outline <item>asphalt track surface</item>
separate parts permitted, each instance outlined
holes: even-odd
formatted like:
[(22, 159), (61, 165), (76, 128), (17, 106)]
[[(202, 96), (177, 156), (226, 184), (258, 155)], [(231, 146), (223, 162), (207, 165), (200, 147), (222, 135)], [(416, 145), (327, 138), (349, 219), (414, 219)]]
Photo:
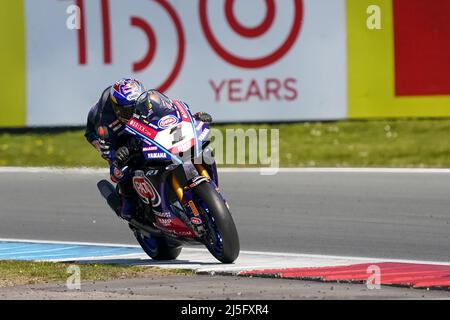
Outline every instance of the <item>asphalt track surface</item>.
[(64, 300), (86, 299), (105, 300), (119, 300), (126, 299), (139, 300), (144, 299), (157, 300), (180, 299), (189, 301), (193, 299), (198, 300), (280, 300), (294, 300), (305, 299), (309, 300), (336, 299), (362, 299), (366, 300), (381, 299), (406, 299), (410, 300), (433, 299), (450, 299), (450, 292), (437, 290), (416, 290), (405, 288), (382, 286), (381, 290), (370, 290), (361, 285), (338, 283), (323, 283), (312, 281), (238, 277), (200, 275), (202, 276), (156, 276), (151, 278), (119, 279), (108, 281), (83, 282), (80, 290), (68, 290), (64, 283), (60, 284), (30, 285), (5, 288), (0, 288), (0, 300), (47, 300), (51, 299)]
[[(283, 172), (270, 176), (264, 176), (254, 172), (220, 172), (220, 185), (230, 204), (240, 237), (242, 250), (320, 254), (450, 262), (450, 173), (433, 173), (334, 172)], [(2, 172), (0, 176), (0, 238), (6, 238), (136, 244), (126, 225), (108, 209), (96, 189), (96, 182), (107, 175), (100, 173), (81, 174), (40, 172), (34, 173)]]

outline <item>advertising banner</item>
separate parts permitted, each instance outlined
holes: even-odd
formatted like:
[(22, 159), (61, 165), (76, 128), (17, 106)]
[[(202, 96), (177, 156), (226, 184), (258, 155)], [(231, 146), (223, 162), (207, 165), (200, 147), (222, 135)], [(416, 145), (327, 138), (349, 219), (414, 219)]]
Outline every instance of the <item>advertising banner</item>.
[(105, 88), (122, 77), (136, 77), (149, 88), (156, 88), (175, 98), (186, 101), (195, 112), (201, 110), (211, 113), (217, 122), (269, 122), (410, 117), (450, 117), (450, 0), (139, 0), (128, 1), (114, 0), (0, 0), (3, 9), (0, 13), (0, 31), (1, 35), (0, 66), (4, 76), (0, 78), (0, 86), (9, 90), (0, 103), (0, 127), (51, 126), (80, 126), (85, 124), (87, 113)]
[[(347, 0), (348, 46), (348, 82), (349, 86), (348, 117), (361, 119), (374, 118), (417, 117), (450, 117), (450, 0), (385, 0), (381, 1), (363, 0)], [(365, 28), (368, 17), (367, 8), (375, 3), (380, 9), (381, 29)]]
[(160, 89), (170, 96), (185, 100), (194, 111), (201, 110), (211, 113), (217, 122), (244, 122), (345, 119), (347, 106), (346, 41), (345, 0), (213, 0), (135, 0), (131, 1), (111, 0), (80, 0), (72, 1), (50, 0), (25, 0), (26, 34), (26, 126), (83, 125), (89, 109), (98, 99), (102, 90), (121, 77), (132, 76), (145, 83), (146, 87)]
[(21, 127), (25, 126), (26, 120), (26, 103), (25, 99), (26, 93), (25, 49), (24, 10), (22, 1), (12, 1), (0, 0), (1, 9), (0, 14), (0, 68), (1, 72), (0, 83), (0, 88), (2, 88), (2, 97), (0, 103), (0, 128), (5, 127)]

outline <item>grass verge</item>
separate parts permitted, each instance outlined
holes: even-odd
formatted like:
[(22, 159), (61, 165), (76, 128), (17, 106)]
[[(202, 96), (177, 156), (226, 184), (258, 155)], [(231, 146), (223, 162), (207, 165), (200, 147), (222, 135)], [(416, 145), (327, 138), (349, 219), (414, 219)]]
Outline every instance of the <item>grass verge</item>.
[[(7, 287), (21, 285), (56, 283), (65, 283), (72, 273), (68, 273), (68, 267), (74, 264), (63, 263), (41, 262), (18, 261), (12, 260), (0, 261), (0, 287)], [(76, 264), (80, 269), (80, 275), (81, 281), (98, 281), (114, 279), (141, 278), (174, 275), (193, 275), (191, 271), (182, 270), (164, 269), (153, 267), (112, 265), (104, 264)]]
[[(280, 167), (418, 167), (450, 167), (450, 119), (429, 120), (423, 119), (397, 120), (347, 121), (286, 124), (237, 125), (213, 125), (225, 134), (227, 129), (279, 129), (280, 143)], [(84, 139), (82, 130), (55, 134), (0, 134), (0, 166), (47, 166), (70, 167), (105, 167), (106, 163), (100, 158), (96, 152)], [(224, 160), (220, 166), (235, 166)]]

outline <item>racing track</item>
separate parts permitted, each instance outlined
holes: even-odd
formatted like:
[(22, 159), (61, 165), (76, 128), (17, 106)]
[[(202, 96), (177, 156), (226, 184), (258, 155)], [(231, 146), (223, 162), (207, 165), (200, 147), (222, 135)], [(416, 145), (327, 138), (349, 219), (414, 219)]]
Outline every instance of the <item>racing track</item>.
[[(107, 176), (105, 170), (65, 170), (0, 168), (0, 259), (23, 259), (61, 261), (91, 260), (132, 264), (157, 265), (168, 268), (190, 268), (201, 274), (212, 274), (217, 271), (228, 274), (253, 275), (263, 274), (308, 279), (319, 274), (337, 280), (367, 281), (367, 267), (379, 266), (383, 275), (383, 285), (396, 283), (419, 288), (450, 286), (449, 232), (450, 220), (448, 192), (450, 185), (450, 170), (291, 169), (272, 176), (264, 176), (252, 170), (225, 170), (220, 173), (222, 190), (229, 200), (241, 239), (241, 255), (234, 265), (219, 264), (202, 248), (185, 248), (177, 261), (162, 263), (151, 261), (136, 244), (125, 224), (108, 209), (96, 189), (96, 181)], [(424, 292), (398, 288), (389, 288), (376, 293), (358, 286), (334, 285), (303, 282), (293, 282), (295, 289), (289, 299), (308, 298), (318, 288), (328, 288), (323, 297), (382, 298), (450, 298), (450, 292)], [(239, 282), (224, 277), (225, 286), (214, 287), (214, 294), (221, 298), (227, 285), (230, 289), (229, 299), (241, 284), (246, 289), (241, 298), (259, 299), (261, 295), (255, 288), (261, 288), (265, 298), (277, 298), (286, 291), (278, 283), (256, 278), (247, 287), (243, 276)], [(51, 286), (38, 291), (26, 289), (0, 289), (0, 295), (8, 298), (30, 293), (32, 298), (59, 296), (60, 290)], [(129, 288), (133, 281), (124, 280), (114, 285)], [(178, 285), (193, 283), (198, 280), (176, 279)], [(178, 297), (191, 291), (187, 290), (163, 297)], [(140, 298), (152, 298), (149, 291), (142, 291)], [(89, 289), (76, 296), (83, 298), (90, 294)], [(210, 296), (200, 291), (196, 297), (201, 299)], [(145, 284), (151, 287), (157, 284), (144, 279)], [(47, 240), (38, 243), (19, 239)], [(111, 292), (99, 294), (98, 298), (107, 297)], [(346, 293), (336, 291), (332, 288), (342, 288)], [(120, 295), (121, 298), (133, 298), (128, 295)], [(110, 245), (106, 243), (118, 243), (127, 245)]]
[[(397, 173), (367, 172), (311, 172), (301, 170), (297, 172), (284, 172), (271, 176), (263, 176), (255, 172), (221, 172), (220, 177), (221, 187), (229, 201), (239, 232), (242, 250), (300, 253), (438, 261), (450, 262), (450, 172)], [(32, 173), (6, 172), (0, 173), (0, 238), (11, 238), (137, 244), (126, 227), (105, 205), (96, 188), (96, 181), (105, 177), (105, 173), (56, 173), (42, 172)]]

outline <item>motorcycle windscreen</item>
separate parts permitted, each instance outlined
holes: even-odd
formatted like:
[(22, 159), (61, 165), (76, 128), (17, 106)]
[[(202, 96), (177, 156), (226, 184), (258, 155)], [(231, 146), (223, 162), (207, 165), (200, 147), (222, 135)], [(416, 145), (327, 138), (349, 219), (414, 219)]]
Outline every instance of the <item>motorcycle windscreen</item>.
[(183, 121), (180, 114), (179, 110), (169, 98), (156, 90), (149, 90), (141, 95), (136, 102), (136, 113), (144, 123), (140, 123), (149, 130), (150, 128), (144, 122), (151, 123), (152, 127), (157, 129), (155, 133), (151, 136), (145, 135), (150, 138), (155, 142), (155, 146), (162, 146), (165, 150), (158, 148), (154, 150), (150, 141), (144, 151), (147, 159), (163, 159), (167, 157), (164, 153), (166, 150), (175, 155), (188, 151), (195, 145), (195, 134), (192, 125), (189, 121)]
[(173, 103), (168, 97), (161, 93), (155, 90), (150, 90), (145, 92), (137, 99), (136, 104), (136, 114), (145, 119), (149, 122), (155, 122), (164, 117), (172, 114), (176, 112), (176, 108)]

